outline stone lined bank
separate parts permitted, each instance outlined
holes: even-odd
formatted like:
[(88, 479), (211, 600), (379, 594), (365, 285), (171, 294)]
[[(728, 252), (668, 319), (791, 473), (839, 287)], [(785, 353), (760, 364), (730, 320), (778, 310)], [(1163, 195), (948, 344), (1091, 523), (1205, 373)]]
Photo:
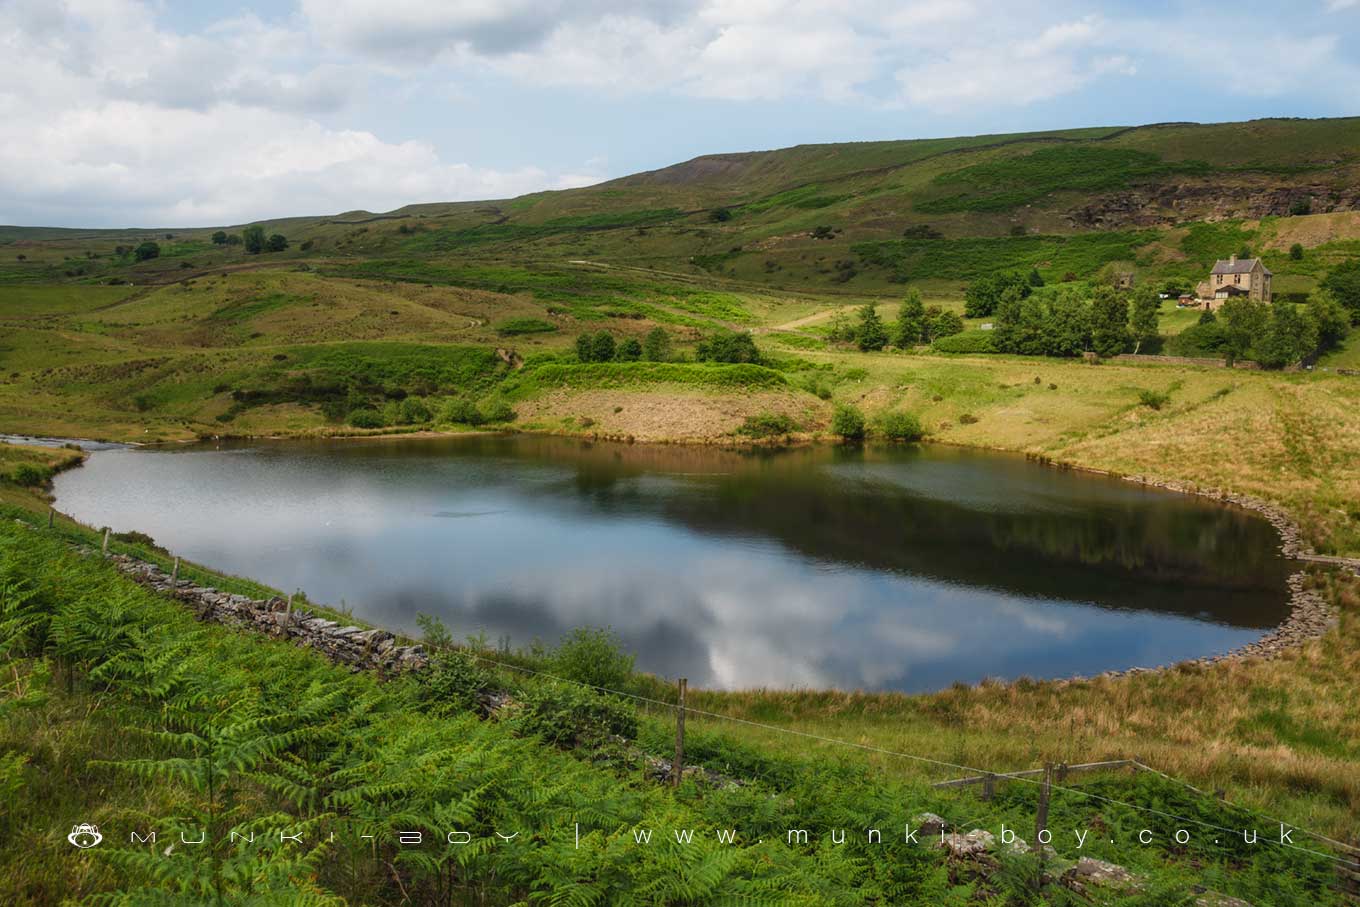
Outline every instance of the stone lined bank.
[(108, 559), (117, 569), (143, 585), (188, 604), (201, 619), (232, 626), (244, 627), (289, 640), (300, 646), (317, 650), (334, 662), (358, 669), (374, 669), (388, 674), (421, 669), (427, 666), (428, 659), (421, 645), (402, 645), (394, 634), (381, 629), (346, 626), (314, 614), (305, 608), (288, 609), (284, 598), (255, 599), (196, 584), (188, 580), (174, 579), (157, 565), (123, 555), (111, 555)]

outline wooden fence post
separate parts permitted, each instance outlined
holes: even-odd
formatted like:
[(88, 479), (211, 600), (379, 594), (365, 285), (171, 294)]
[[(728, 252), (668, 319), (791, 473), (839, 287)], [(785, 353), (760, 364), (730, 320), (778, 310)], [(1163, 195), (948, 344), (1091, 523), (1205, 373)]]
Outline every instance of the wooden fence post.
[(171, 583), (173, 584), (177, 583), (180, 564), (180, 558), (176, 556), (173, 564), (171, 578)]
[(1059, 764), (1058, 769), (1058, 783), (1062, 784), (1066, 782), (1068, 773), (1068, 764), (1064, 762)]
[(681, 677), (678, 682), (678, 699), (675, 754), (672, 770), (672, 784), (676, 787), (680, 786), (683, 767), (685, 712), (687, 685), (687, 678)]
[(1039, 833), (1047, 827), (1053, 768), (1052, 763), (1045, 762), (1044, 777), (1040, 787), (1036, 823), (1035, 842), (1038, 847)]
[(287, 599), (285, 613), (291, 616), (291, 614), (293, 607), (294, 593), (290, 593)]
[(983, 784), (982, 801), (990, 801), (994, 795), (996, 778), (995, 774), (988, 772), (984, 779)]
[(1038, 885), (1042, 887), (1042, 868), (1045, 862), (1045, 846), (1039, 835), (1045, 830), (1047, 825), (1053, 771), (1054, 765), (1050, 762), (1045, 762), (1043, 780), (1040, 787), (1034, 840), (1041, 869)]
[(101, 555), (106, 558), (108, 554), (109, 541), (111, 529), (106, 526), (103, 536), (102, 548)]

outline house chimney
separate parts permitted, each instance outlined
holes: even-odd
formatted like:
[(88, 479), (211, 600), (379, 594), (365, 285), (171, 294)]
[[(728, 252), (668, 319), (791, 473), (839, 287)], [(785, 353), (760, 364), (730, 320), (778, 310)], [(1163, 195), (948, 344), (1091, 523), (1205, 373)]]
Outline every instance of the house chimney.
[(1237, 260), (1237, 258), (1236, 254), (1232, 254), (1230, 258), (1230, 262), (1231, 264), (1235, 264)]

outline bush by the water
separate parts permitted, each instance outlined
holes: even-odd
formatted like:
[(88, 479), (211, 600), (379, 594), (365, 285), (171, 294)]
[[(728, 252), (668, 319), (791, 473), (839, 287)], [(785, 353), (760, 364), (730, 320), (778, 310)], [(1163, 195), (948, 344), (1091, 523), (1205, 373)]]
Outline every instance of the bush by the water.
[(865, 418), (862, 412), (855, 407), (848, 404), (836, 407), (832, 422), (832, 431), (844, 440), (859, 440), (864, 438), (866, 430)]
[(785, 436), (797, 430), (799, 425), (788, 415), (767, 412), (763, 412), (752, 416), (748, 416), (738, 428), (737, 433), (750, 437), (760, 439)]
[(627, 684), (633, 673), (634, 657), (624, 651), (619, 637), (607, 628), (579, 627), (565, 635), (551, 654), (549, 662), (553, 673), (561, 677), (598, 687), (617, 690)]
[(918, 417), (914, 414), (900, 411), (889, 411), (880, 415), (874, 423), (875, 433), (888, 440), (900, 442), (913, 442), (921, 440), (924, 436), (924, 430)]
[(350, 426), (363, 429), (372, 429), (384, 427), (385, 423), (381, 414), (372, 408), (363, 408), (351, 411), (348, 415), (347, 420)]
[(38, 487), (43, 485), (53, 476), (53, 470), (49, 467), (28, 463), (20, 463), (9, 472), (9, 480), (16, 485), (27, 487)]

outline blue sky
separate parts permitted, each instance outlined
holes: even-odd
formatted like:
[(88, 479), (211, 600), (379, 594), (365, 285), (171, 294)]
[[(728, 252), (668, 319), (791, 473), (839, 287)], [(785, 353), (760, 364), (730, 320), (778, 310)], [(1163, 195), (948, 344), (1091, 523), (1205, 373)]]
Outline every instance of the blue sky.
[(237, 4), (128, 0), (0, 0), (0, 223), (88, 226), (143, 225), (193, 226), (362, 208), (384, 210), (412, 202), (505, 197), (533, 190), (581, 185), (710, 153), (780, 147), (799, 143), (923, 137), (1182, 120), (1210, 122), (1268, 116), (1340, 116), (1360, 113), (1360, 0), (1297, 0), (1293, 3), (1050, 2), (761, 0), (331, 0)]

